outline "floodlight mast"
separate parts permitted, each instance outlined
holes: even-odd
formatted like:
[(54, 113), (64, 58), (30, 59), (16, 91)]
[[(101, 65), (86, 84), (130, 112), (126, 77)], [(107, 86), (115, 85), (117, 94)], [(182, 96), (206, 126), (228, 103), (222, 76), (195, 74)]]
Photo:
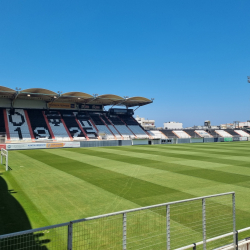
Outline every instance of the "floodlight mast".
[(248, 83), (250, 83), (250, 76), (247, 76), (248, 79)]

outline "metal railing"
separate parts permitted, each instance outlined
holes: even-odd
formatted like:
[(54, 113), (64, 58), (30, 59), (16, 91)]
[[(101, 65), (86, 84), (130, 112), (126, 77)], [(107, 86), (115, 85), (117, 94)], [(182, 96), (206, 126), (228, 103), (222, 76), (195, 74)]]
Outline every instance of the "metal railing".
[(121, 249), (125, 250), (130, 249), (186, 249), (202, 245), (203, 249), (207, 249), (219, 247), (230, 244), (236, 248), (237, 243), (235, 217), (235, 192), (225, 193), (171, 202), (112, 213), (76, 220), (61, 224), (14, 233), (0, 236), (0, 250), (15, 249), (75, 249)]

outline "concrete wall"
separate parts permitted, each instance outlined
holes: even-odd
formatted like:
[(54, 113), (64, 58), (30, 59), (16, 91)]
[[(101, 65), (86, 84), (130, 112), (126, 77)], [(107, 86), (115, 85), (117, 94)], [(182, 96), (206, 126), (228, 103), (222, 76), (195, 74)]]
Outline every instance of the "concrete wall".
[(178, 145), (180, 143), (190, 143), (190, 138), (179, 138), (177, 139), (178, 143), (177, 141)]
[(203, 138), (191, 138), (190, 141), (192, 143), (203, 143)]
[(148, 145), (148, 139), (135, 139), (132, 141), (132, 145)]
[(204, 143), (215, 142), (214, 138), (204, 138)]
[(119, 141), (117, 140), (112, 140), (108, 141), (81, 141), (80, 143), (80, 147), (97, 147), (112, 146), (117, 146), (119, 145)]

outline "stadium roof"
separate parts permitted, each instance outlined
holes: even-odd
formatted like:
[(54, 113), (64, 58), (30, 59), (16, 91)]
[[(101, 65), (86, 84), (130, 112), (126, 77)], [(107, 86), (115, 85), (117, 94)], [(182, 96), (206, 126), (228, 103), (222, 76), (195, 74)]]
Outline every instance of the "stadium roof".
[(4, 86), (0, 86), (0, 98), (6, 98), (14, 100), (17, 99), (41, 100), (49, 102), (67, 102), (83, 104), (87, 104), (104, 105), (104, 106), (111, 105), (115, 106), (116, 105), (123, 105), (128, 107), (141, 106), (152, 103), (154, 101), (144, 97), (130, 97), (132, 98), (118, 96), (113, 94), (96, 95), (92, 95), (82, 92), (71, 92), (63, 93), (59, 92), (57, 93), (47, 89), (39, 88), (31, 88), (23, 90), (18, 89), (14, 90)]

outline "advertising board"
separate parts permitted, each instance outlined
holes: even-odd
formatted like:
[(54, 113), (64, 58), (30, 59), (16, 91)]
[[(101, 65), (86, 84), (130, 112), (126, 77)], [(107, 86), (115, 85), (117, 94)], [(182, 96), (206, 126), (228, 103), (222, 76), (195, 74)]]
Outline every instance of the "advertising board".
[(61, 143), (29, 143), (11, 144), (6, 144), (6, 149), (8, 150), (12, 150), (29, 149), (37, 149), (50, 148), (54, 148), (75, 147), (80, 147), (80, 142), (65, 142)]
[(240, 141), (240, 137), (233, 137), (233, 141)]
[(248, 137), (240, 137), (240, 141), (247, 141), (248, 139)]
[(224, 140), (224, 142), (229, 142), (233, 141), (233, 138), (231, 137), (225, 137)]
[(6, 149), (6, 144), (0, 144), (0, 149), (3, 149), (1, 148)]
[(65, 103), (60, 103), (50, 102), (49, 104), (48, 102), (48, 106), (49, 108), (58, 109), (75, 109), (75, 104)]

